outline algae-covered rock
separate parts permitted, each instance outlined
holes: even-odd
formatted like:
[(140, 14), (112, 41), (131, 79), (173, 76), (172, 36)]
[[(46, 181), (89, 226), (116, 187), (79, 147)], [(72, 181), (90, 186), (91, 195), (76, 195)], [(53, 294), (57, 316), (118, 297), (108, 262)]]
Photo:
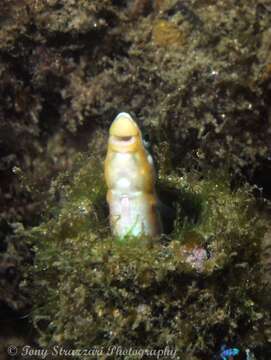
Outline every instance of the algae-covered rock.
[[(70, 131), (89, 131), (95, 127), (103, 128), (121, 110), (131, 111), (143, 120), (146, 127), (151, 128), (154, 142), (167, 141), (170, 146), (170, 156), (176, 165), (194, 164), (224, 166), (225, 162), (235, 171), (248, 167), (253, 171), (269, 155), (270, 131), (269, 101), (270, 63), (269, 25), (271, 16), (268, 3), (257, 1), (249, 5), (232, 1), (205, 2), (159, 1), (82, 1), (77, 2), (56, 0), (45, 2), (26, 0), (19, 4), (14, 1), (4, 1), (1, 32), (1, 55), (0, 64), (5, 75), (3, 95), (13, 106), (6, 104), (1, 113), (1, 119), (20, 116), (23, 123), (28, 123), (33, 130), (30, 134), (43, 151), (44, 147), (39, 136), (47, 137), (61, 128), (67, 137)], [(9, 125), (11, 131), (20, 130), (21, 125)]]
[[(155, 240), (148, 238), (132, 238), (123, 242), (111, 236), (107, 218), (108, 212), (105, 202), (105, 190), (101, 164), (91, 157), (82, 161), (78, 169), (63, 190), (61, 178), (55, 188), (62, 188), (62, 202), (57, 206), (53, 206), (50, 216), (40, 225), (32, 229), (29, 235), (35, 250), (35, 264), (29, 273), (34, 302), (33, 320), (40, 332), (39, 342), (44, 346), (63, 345), (73, 348), (97, 347), (105, 350), (114, 345), (124, 348), (176, 348), (179, 357), (185, 359), (210, 357), (218, 353), (222, 343), (235, 345), (242, 349), (251, 348), (256, 354), (267, 354), (271, 339), (268, 331), (270, 324), (270, 315), (262, 301), (266, 290), (262, 278), (260, 262), (261, 245), (264, 233), (264, 224), (255, 214), (253, 197), (248, 187), (232, 191), (225, 177), (219, 176), (200, 178), (197, 174), (189, 175), (173, 173), (169, 176), (159, 175), (159, 190), (174, 195), (178, 215), (172, 233)], [(187, 261), (182, 249), (195, 243), (204, 248), (209, 255), (205, 258), (201, 269), (196, 268)], [(113, 354), (110, 358), (119, 358)], [(104, 353), (100, 358), (107, 358)]]
[[(41, 272), (37, 278), (47, 277), (56, 265), (56, 279), (61, 301), (72, 309), (75, 304), (67, 294), (79, 284), (77, 263), (86, 245), (88, 255), (89, 248), (104, 244), (105, 250), (97, 250), (105, 263), (97, 268), (97, 274), (103, 278), (108, 267), (108, 287), (101, 289), (98, 280), (99, 309), (107, 308), (107, 299), (112, 298), (117, 310), (106, 315), (120, 333), (120, 342), (125, 343), (125, 331), (138, 315), (129, 310), (126, 324), (126, 305), (135, 303), (142, 318), (130, 334), (139, 344), (150, 328), (152, 342), (157, 346), (172, 338), (176, 341), (180, 322), (187, 325), (185, 339), (181, 337), (180, 351), (188, 351), (190, 359), (215, 351), (220, 347), (219, 340), (227, 336), (235, 343), (232, 330), (237, 322), (235, 334), (242, 345), (265, 349), (264, 321), (269, 321), (261, 311), (257, 297), (261, 290), (250, 277), (258, 276), (252, 265), (252, 239), (262, 239), (250, 222), (259, 216), (255, 208), (246, 219), (239, 218), (241, 211), (235, 209), (242, 193), (246, 199), (247, 189), (233, 194), (228, 190), (206, 194), (204, 186), (210, 181), (199, 179), (191, 183), (191, 189), (179, 192), (188, 181), (168, 184), (170, 174), (181, 175), (174, 169), (183, 168), (184, 175), (195, 168), (206, 175), (206, 169), (226, 167), (233, 176), (233, 183), (239, 182), (235, 175), (244, 174), (250, 181), (263, 186), (263, 196), (270, 195), (270, 97), (271, 65), (270, 27), (271, 15), (269, 1), (239, 2), (234, 1), (124, 0), (63, 1), (3, 0), (1, 4), (0, 27), (0, 173), (1, 177), (0, 244), (1, 292), (1, 305), (20, 312), (29, 302), (19, 285), (21, 267), (33, 260), (19, 229), (37, 226), (38, 232), (43, 226), (52, 238), (46, 236), (37, 246), (37, 264), (47, 263), (41, 256), (51, 249), (48, 264), (50, 271)], [(161, 176), (160, 187), (162, 200), (178, 198), (177, 209), (181, 223), (176, 225), (168, 241), (164, 238), (148, 251), (121, 249), (111, 239), (106, 218), (106, 208), (102, 191), (98, 191), (96, 201), (90, 187), (86, 196), (85, 184), (92, 184), (93, 179), (81, 181), (82, 196), (77, 195), (64, 202), (62, 190), (53, 191), (55, 183), (68, 183), (77, 152), (95, 148), (101, 154), (106, 142), (105, 133), (113, 117), (121, 111), (129, 111), (149, 134), (152, 142), (154, 159), (160, 163)], [(127, 252), (134, 267), (128, 280), (135, 281), (136, 273), (142, 274), (141, 265), (133, 256), (142, 257), (150, 267), (144, 278), (158, 289), (161, 284), (152, 279), (157, 270), (154, 262), (169, 251), (172, 262), (180, 263), (183, 254), (195, 247), (210, 254), (202, 273), (185, 262), (180, 264), (181, 273), (173, 267), (172, 273), (181, 278), (184, 272), (189, 279), (181, 290), (188, 294), (188, 284), (196, 287), (196, 303), (188, 295), (187, 321), (181, 316), (185, 304), (180, 304), (170, 277), (161, 275), (163, 284), (169, 279), (170, 291), (163, 285), (165, 291), (157, 304), (155, 299), (150, 305), (136, 293), (124, 296), (128, 276), (122, 269), (117, 280), (116, 301), (112, 293), (113, 276), (104, 253), (114, 248), (113, 264), (118, 269), (114, 256), (122, 258), (124, 269), (129, 269)], [(53, 290), (48, 307), (49, 327), (45, 336), (47, 340), (59, 335), (58, 341), (79, 338), (79, 331), (73, 337), (68, 330), (63, 336), (67, 313), (60, 313), (58, 303), (53, 301)], [(204, 284), (212, 308), (220, 310), (210, 313), (210, 321), (202, 334), (204, 340), (197, 338), (192, 323), (205, 324), (201, 317), (206, 301), (200, 300), (205, 291), (197, 289)], [(65, 265), (75, 280), (64, 290), (66, 274), (62, 272), (62, 246), (74, 248), (75, 238), (78, 243), (79, 258), (70, 256)], [(89, 288), (83, 286), (82, 299), (94, 293), (93, 277), (87, 270), (93, 267), (93, 256), (89, 254), (89, 264), (82, 260), (83, 280), (89, 282)], [(251, 272), (241, 260), (237, 276), (235, 266), (226, 265), (228, 261), (240, 261), (223, 248), (227, 238), (230, 247), (242, 241), (237, 253), (246, 258)], [(90, 308), (85, 318), (93, 315), (98, 330), (108, 335), (109, 323), (98, 324), (99, 315), (94, 315), (94, 304), (81, 300)], [(217, 277), (216, 260), (221, 268), (225, 298), (217, 289), (221, 276)], [(218, 314), (219, 335), (215, 338), (213, 314)], [(52, 230), (44, 219), (48, 216), (48, 206), (56, 208), (51, 214)], [(234, 276), (245, 286), (231, 288)], [(201, 197), (212, 199), (212, 207), (204, 206)], [(257, 332), (254, 323), (261, 324), (258, 339), (250, 341)], [(83, 317), (75, 322), (82, 331), (85, 321)], [(251, 231), (246, 236), (239, 233), (243, 226)], [(95, 334), (88, 321), (86, 334)], [(165, 262), (163, 273), (168, 274), (169, 262)], [(126, 299), (122, 310), (117, 299)], [(176, 256), (170, 250), (177, 241)], [(162, 327), (165, 331), (159, 341), (158, 333)], [(243, 306), (248, 296), (254, 298), (246, 303), (246, 313)], [(134, 289), (142, 289), (142, 280)], [(249, 276), (247, 284), (241, 276)], [(63, 181), (54, 180), (60, 174)], [(242, 302), (236, 305), (237, 297)]]

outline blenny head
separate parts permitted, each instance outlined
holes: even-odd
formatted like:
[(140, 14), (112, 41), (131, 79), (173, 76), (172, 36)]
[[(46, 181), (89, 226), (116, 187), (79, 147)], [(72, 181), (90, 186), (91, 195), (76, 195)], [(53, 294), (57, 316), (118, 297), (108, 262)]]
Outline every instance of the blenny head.
[(136, 123), (128, 113), (123, 112), (119, 114), (114, 120), (109, 130), (109, 140), (108, 145), (109, 149), (115, 152), (136, 152), (139, 148), (143, 146), (142, 142), (141, 131)]

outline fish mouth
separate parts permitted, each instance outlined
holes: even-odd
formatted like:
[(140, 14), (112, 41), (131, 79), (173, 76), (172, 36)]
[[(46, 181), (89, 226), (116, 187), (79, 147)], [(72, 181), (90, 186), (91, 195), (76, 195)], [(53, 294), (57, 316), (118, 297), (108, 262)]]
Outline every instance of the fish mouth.
[(110, 143), (114, 145), (122, 146), (131, 145), (129, 144), (134, 144), (136, 140), (135, 137), (136, 136), (119, 136), (113, 135), (115, 136), (110, 136)]

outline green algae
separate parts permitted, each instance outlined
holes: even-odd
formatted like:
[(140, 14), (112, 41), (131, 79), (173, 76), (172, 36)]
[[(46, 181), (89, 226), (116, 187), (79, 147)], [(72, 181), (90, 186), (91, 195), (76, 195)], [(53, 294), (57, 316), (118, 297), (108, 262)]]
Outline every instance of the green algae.
[[(34, 267), (29, 270), (30, 285), (34, 304), (33, 321), (40, 333), (39, 342), (42, 346), (65, 345), (74, 348), (120, 346), (128, 348), (163, 348), (167, 345), (178, 350), (179, 356), (184, 359), (209, 357), (218, 351), (221, 343), (232, 343), (241, 348), (252, 348), (259, 352), (264, 351), (270, 339), (268, 334), (269, 314), (260, 300), (265, 291), (260, 266), (260, 250), (265, 228), (263, 221), (256, 216), (253, 208), (255, 202), (249, 186), (233, 190), (225, 177), (214, 174), (203, 177), (196, 173), (163, 175), (159, 176), (159, 185), (174, 193), (175, 206), (179, 208), (172, 233), (157, 239), (140, 238), (119, 242), (110, 235), (107, 209), (105, 205), (105, 189), (102, 168), (95, 158), (83, 158), (80, 165), (63, 188), (63, 175), (56, 184), (56, 189), (62, 189), (63, 196), (59, 205), (54, 204), (52, 214), (40, 225), (32, 229), (28, 237), (35, 250)], [(196, 243), (207, 248), (210, 255), (200, 273), (186, 262), (181, 250), (183, 245)]]
[[(270, 25), (271, 17), (269, 0), (260, 0), (253, 3), (220, 0), (192, 1), (161, 0), (128, 1), (114, 0), (92, 1), (80, 0), (76, 2), (60, 0), (41, 1), (31, 0), (15, 1), (3, 0), (0, 20), (0, 135), (1, 157), (0, 163), (1, 181), (1, 251), (0, 264), (3, 275), (1, 282), (1, 301), (12, 309), (19, 310), (24, 308), (28, 302), (18, 286), (22, 264), (33, 261), (18, 228), (40, 225), (49, 235), (52, 227), (52, 242), (37, 245), (41, 255), (48, 251), (48, 267), (53, 259), (62, 264), (57, 255), (62, 252), (61, 239), (70, 238), (71, 243), (88, 242), (87, 231), (92, 235), (94, 244), (100, 239), (110, 242), (106, 205), (102, 188), (94, 195), (91, 191), (91, 180), (81, 182), (76, 190), (68, 185), (77, 151), (86, 151), (89, 142), (101, 152), (106, 143), (106, 128), (119, 111), (131, 111), (151, 135), (155, 159), (160, 160), (162, 147), (165, 147), (163, 176), (159, 184), (164, 201), (176, 202), (177, 217), (174, 230), (160, 241), (165, 247), (187, 243), (203, 245), (213, 254), (204, 271), (211, 274), (228, 259), (234, 262), (238, 260), (228, 255), (232, 245), (226, 246), (225, 237), (233, 239), (237, 231), (242, 245), (238, 249), (250, 265), (253, 247), (247, 247), (244, 238), (251, 239), (257, 230), (252, 225), (258, 209), (250, 210), (249, 221), (244, 198), (243, 209), (235, 202), (244, 192), (245, 198), (248, 190), (217, 192), (217, 203), (208, 189), (211, 183), (197, 175), (197, 180), (186, 180), (187, 172), (195, 167), (205, 174), (207, 168), (228, 167), (236, 174), (243, 170), (250, 176), (258, 169), (270, 184), (270, 82), (271, 78)], [(172, 46), (161, 46), (153, 39), (155, 24), (174, 24), (174, 32), (169, 32)], [(50, 292), (49, 318), (55, 319), (53, 308), (59, 309), (53, 288)], [(175, 168), (186, 168), (182, 175), (175, 175), (180, 181), (176, 185), (168, 178)], [(255, 338), (250, 345), (260, 348), (266, 342), (261, 330)], [(10, 287), (6, 263), (18, 272)], [(225, 335), (229, 326), (229, 310), (225, 316), (225, 326), (218, 326)], [(63, 184), (68, 186), (64, 192), (75, 191), (66, 201), (62, 188)], [(62, 335), (64, 326), (62, 322), (54, 333)], [(176, 332), (169, 326), (168, 337), (176, 337)], [(65, 275), (61, 281), (56, 270), (57, 284), (66, 281)], [(218, 347), (211, 335), (210, 348)], [(175, 311), (170, 304), (168, 320)], [(204, 201), (212, 197), (212, 208)], [(43, 216), (48, 216), (48, 223), (40, 221)], [(245, 261), (238, 269), (248, 269)], [(61, 181), (54, 180), (56, 174), (61, 174)], [(244, 232), (251, 227), (251, 237)], [(226, 272), (228, 276), (232, 270), (229, 264)], [(81, 255), (82, 250), (70, 246)], [(251, 316), (253, 307), (247, 306)], [(195, 310), (202, 307), (196, 302)], [(225, 215), (221, 207), (226, 204)], [(87, 322), (87, 335), (91, 325)], [(190, 350), (189, 359), (195, 357)], [(150, 320), (155, 311), (151, 309)], [(191, 335), (187, 335), (187, 345)], [(59, 189), (53, 190), (58, 183)]]

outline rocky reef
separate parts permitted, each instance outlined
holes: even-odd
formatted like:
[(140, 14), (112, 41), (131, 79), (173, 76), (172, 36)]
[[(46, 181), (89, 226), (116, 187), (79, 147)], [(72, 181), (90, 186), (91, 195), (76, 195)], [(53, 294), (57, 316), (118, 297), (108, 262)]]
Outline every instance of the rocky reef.
[[(28, 280), (35, 303), (33, 314), (34, 322), (39, 330), (41, 344), (47, 348), (64, 343), (73, 348), (97, 347), (106, 351), (111, 346), (119, 346), (124, 349), (135, 348), (143, 349), (150, 347), (155, 349), (176, 348), (179, 358), (190, 359), (199, 359), (218, 354), (222, 343), (237, 345), (243, 350), (249, 348), (260, 357), (267, 356), (270, 340), (270, 315), (264, 299), (269, 295), (263, 278), (261, 260), (261, 245), (265, 231), (265, 222), (255, 216), (255, 201), (249, 187), (233, 190), (222, 175), (211, 174), (203, 179), (196, 173), (187, 175), (172, 173), (167, 176), (159, 175), (159, 188), (161, 193), (174, 195), (178, 214), (170, 235), (155, 239), (144, 237), (119, 241), (111, 236), (107, 219), (108, 211), (105, 205), (105, 191), (101, 170), (94, 159), (89, 158), (82, 161), (82, 166), (75, 173), (70, 183), (63, 187), (62, 181), (55, 184), (57, 190), (60, 186), (63, 194), (61, 207), (52, 206), (47, 221), (31, 230), (29, 238), (35, 249), (35, 267), (30, 269)], [(183, 251), (192, 247), (207, 249), (208, 259), (199, 259), (201, 267), (194, 267)], [(100, 358), (107, 358), (105, 353)]]
[[(31, 302), (34, 307), (33, 321), (42, 334), (36, 338), (42, 344), (67, 343), (79, 346), (104, 343), (144, 346), (147, 339), (156, 348), (168, 343), (178, 347), (181, 358), (198, 359), (209, 357), (218, 351), (221, 342), (253, 349), (260, 359), (269, 359), (270, 317), (265, 311), (270, 300), (260, 301), (270, 283), (270, 188), (271, 168), (270, 155), (271, 125), (270, 120), (271, 49), (270, 34), (271, 8), (268, 0), (257, 0), (252, 3), (220, 0), (216, 1), (140, 0), (105, 0), (95, 1), (33, 0), (11, 1), (3, 0), (0, 20), (0, 137), (1, 159), (0, 256), (1, 314), (7, 310), (18, 318), (30, 313)], [(140, 246), (133, 242), (123, 245), (114, 242), (109, 233), (101, 167), (96, 165), (103, 162), (109, 124), (120, 111), (129, 111), (149, 136), (159, 175), (160, 197), (176, 209), (177, 217), (168, 227), (168, 234), (155, 242), (143, 238)], [(203, 266), (192, 267), (183, 258), (192, 246), (205, 249), (208, 255)], [(28, 280), (33, 278), (35, 286), (44, 296), (31, 296), (32, 290)], [(227, 176), (211, 175), (215, 169)], [(42, 326), (38, 320), (42, 316), (45, 320)]]

